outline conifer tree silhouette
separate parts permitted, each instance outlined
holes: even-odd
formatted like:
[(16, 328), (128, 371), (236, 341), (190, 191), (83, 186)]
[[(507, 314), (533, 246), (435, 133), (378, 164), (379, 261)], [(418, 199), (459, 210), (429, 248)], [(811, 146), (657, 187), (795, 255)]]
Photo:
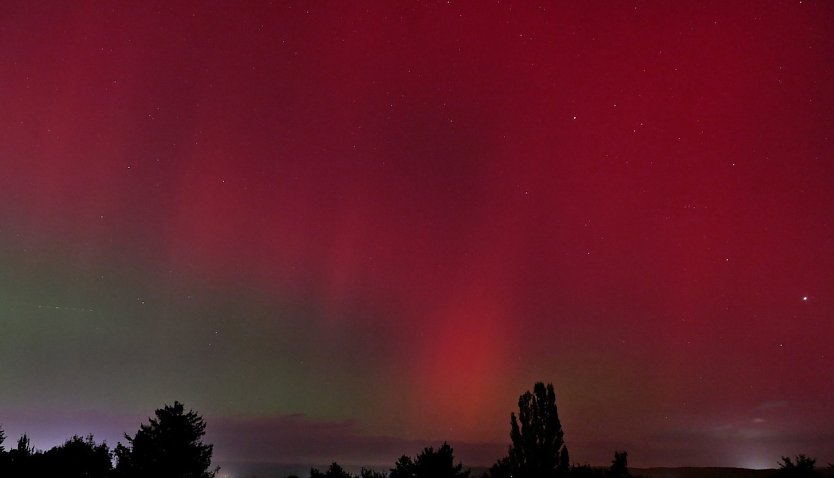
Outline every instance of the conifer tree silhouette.
[(184, 406), (177, 401), (172, 405), (156, 410), (154, 418), (149, 418), (149, 425), (142, 424), (134, 437), (125, 435), (128, 445), (118, 444), (115, 450), (117, 463), (114, 475), (118, 478), (143, 478), (151, 476), (161, 478), (214, 478), (217, 469), (210, 471), (213, 445), (203, 443), (202, 439), (205, 434), (206, 424), (202, 417), (194, 411), (184, 412)]

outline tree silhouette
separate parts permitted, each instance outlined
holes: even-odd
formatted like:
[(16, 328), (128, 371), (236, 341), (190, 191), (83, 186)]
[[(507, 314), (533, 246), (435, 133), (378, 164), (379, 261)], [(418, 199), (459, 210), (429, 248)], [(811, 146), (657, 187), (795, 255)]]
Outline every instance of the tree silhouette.
[(562, 447), (560, 454), (559, 463), (557, 469), (563, 472), (567, 471), (570, 467), (570, 461), (568, 449), (566, 445)]
[(570, 467), (569, 478), (607, 478), (605, 474), (602, 470), (593, 468), (588, 464), (575, 464)]
[(6, 436), (4, 430), (0, 426), (0, 476), (7, 476), (8, 472), (8, 457), (3, 444), (5, 441)]
[(455, 466), (453, 448), (445, 441), (437, 451), (432, 447), (424, 448), (422, 452), (413, 460), (409, 457), (404, 455), (395, 463), (395, 468), (391, 470), (389, 478), (469, 478), (470, 470), (462, 471), (463, 466), (460, 462)]
[(378, 472), (370, 469), (362, 468), (360, 472), (359, 478), (387, 478), (387, 474), (383, 472)]
[(35, 451), (30, 442), (28, 435), (23, 434), (18, 440), (15, 448), (8, 451), (7, 460), (5, 464), (6, 470), (6, 476), (14, 478), (21, 477), (38, 476), (43, 475), (38, 473), (39, 460), (41, 453)]
[(494, 478), (511, 476), (517, 478), (553, 478), (566, 475), (569, 471), (569, 455), (564, 442), (564, 436), (558, 416), (555, 393), (552, 384), (545, 385), (541, 381), (534, 385), (532, 394), (529, 390), (520, 396), (518, 402), (519, 414), (511, 413), (511, 444), (506, 458), (498, 461), (491, 469), (491, 473)]
[(390, 470), (389, 478), (412, 478), (414, 475), (414, 464), (412, 458), (406, 455), (402, 455), (395, 463), (394, 468)]
[(31, 457), (35, 451), (31, 444), (30, 440), (27, 434), (24, 433), (19, 439), (15, 451), (14, 449), (15, 455), (22, 457)]
[(40, 469), (45, 476), (65, 478), (107, 478), (112, 470), (111, 453), (106, 443), (96, 444), (92, 435), (82, 438), (76, 435), (71, 438), (61, 445), (55, 447), (44, 453)]
[(148, 425), (142, 424), (134, 437), (125, 435), (128, 445), (118, 444), (115, 450), (117, 461), (115, 477), (124, 478), (143, 478), (151, 476), (162, 478), (213, 478), (217, 470), (209, 471), (211, 465), (212, 445), (202, 443), (202, 439), (205, 434), (206, 425), (202, 417), (192, 410), (185, 414), (183, 404), (176, 402), (171, 406), (167, 405), (155, 412), (156, 418), (150, 418)]
[(454, 453), (452, 448), (448, 443), (444, 442), (439, 449), (435, 451), (432, 447), (425, 448), (417, 457), (414, 464), (415, 474), (416, 478), (468, 478), (471, 470), (462, 471), (463, 466), (462, 463), (454, 464)]
[(779, 465), (779, 476), (788, 478), (803, 478), (816, 476), (815, 467), (816, 459), (807, 456), (803, 454), (795, 455), (795, 461), (791, 460), (791, 458), (787, 456), (783, 456)]
[(513, 468), (509, 456), (505, 456), (500, 459), (494, 464), (490, 467), (489, 472), (489, 477), (494, 478), (510, 478), (513, 474)]
[(328, 470), (324, 473), (315, 468), (311, 468), (310, 474), (310, 478), (355, 478), (336, 462), (332, 462)]
[(627, 466), (627, 454), (626, 450), (621, 452), (614, 452), (614, 458), (612, 462), (611, 466), (609, 470), (609, 476), (612, 478), (630, 478), (631, 476)]

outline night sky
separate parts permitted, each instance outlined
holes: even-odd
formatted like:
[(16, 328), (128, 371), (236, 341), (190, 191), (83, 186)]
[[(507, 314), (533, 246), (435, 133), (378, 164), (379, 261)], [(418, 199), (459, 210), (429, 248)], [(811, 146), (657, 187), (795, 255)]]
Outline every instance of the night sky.
[(780, 455), (803, 453), (834, 462), (834, 2), (790, 1), (606, 2), (83, 2), (3, 1), (0, 34), (0, 422), (12, 441), (27, 431), (38, 448), (48, 448), (76, 433), (92, 432), (112, 445), (165, 403), (179, 400), (205, 415), (216, 461), (255, 460), (321, 463), (392, 464), (396, 457), (448, 439), (466, 465), (489, 465), (507, 451), (510, 415), (520, 394), (538, 381), (553, 382), (572, 460), (605, 465), (615, 449), (626, 449), (634, 466), (677, 465), (775, 466)]

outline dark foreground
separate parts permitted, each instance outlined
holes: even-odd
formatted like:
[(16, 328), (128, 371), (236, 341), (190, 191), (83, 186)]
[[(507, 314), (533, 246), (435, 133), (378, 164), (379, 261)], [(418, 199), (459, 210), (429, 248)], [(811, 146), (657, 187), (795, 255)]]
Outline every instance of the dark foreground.
[[(631, 471), (635, 477), (652, 478), (771, 478), (777, 476), (779, 470), (775, 469), (756, 470), (741, 468), (719, 467), (682, 467), (678, 468), (632, 468)], [(827, 469), (822, 468), (816, 470), (817, 478), (830, 478), (834, 477), (831, 469)]]
[[(775, 478), (779, 470), (775, 469), (756, 470), (740, 468), (722, 467), (682, 467), (678, 468), (630, 468), (633, 478)], [(221, 471), (218, 478), (227, 476), (235, 478), (284, 478), (293, 475), (303, 478), (308, 476), (312, 465), (298, 464), (287, 464), (263, 462), (261, 463), (221, 463)], [(834, 470), (820, 467), (816, 470), (817, 478), (834, 478)], [(472, 467), (471, 478), (479, 478), (489, 469), (485, 467)], [(361, 467), (344, 466), (350, 472), (358, 472)], [(318, 469), (327, 469), (327, 464), (314, 465)], [(371, 467), (383, 472), (388, 470), (383, 467)]]

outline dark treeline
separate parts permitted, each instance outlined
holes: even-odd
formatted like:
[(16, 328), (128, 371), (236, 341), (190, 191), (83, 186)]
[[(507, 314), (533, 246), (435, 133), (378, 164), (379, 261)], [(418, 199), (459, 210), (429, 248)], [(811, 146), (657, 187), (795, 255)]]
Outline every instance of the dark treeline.
[[(363, 468), (357, 478), (469, 478), (470, 470), (463, 470), (463, 464), (454, 464), (454, 454), (451, 446), (445, 442), (436, 450), (432, 447), (425, 448), (414, 458), (404, 455), (398, 459), (389, 473), (379, 472)], [(334, 462), (324, 473), (313, 467), (310, 472), (310, 478), (355, 478), (356, 476), (345, 471), (338, 463)], [(288, 478), (299, 478), (292, 476)]]
[(211, 478), (215, 476), (217, 469), (211, 470), (212, 445), (202, 443), (206, 425), (202, 417), (193, 411), (185, 412), (183, 405), (176, 401), (173, 405), (156, 410), (155, 417), (150, 419), (148, 424), (142, 424), (134, 436), (125, 435), (126, 444), (119, 443), (113, 450), (105, 443), (96, 443), (92, 434), (85, 437), (74, 436), (62, 444), (45, 451), (36, 451), (25, 434), (18, 439), (16, 446), (7, 451), (4, 445), (6, 436), (0, 428), (0, 478), (32, 478), (39, 477), (62, 478)]
[[(71, 437), (65, 442), (46, 451), (35, 450), (25, 434), (18, 439), (16, 445), (7, 449), (5, 442), (6, 436), (0, 427), (0, 478), (29, 478), (33, 477), (76, 478), (214, 478), (219, 469), (211, 466), (212, 445), (203, 443), (206, 425), (202, 417), (194, 411), (186, 411), (180, 402), (156, 410), (154, 416), (132, 436), (125, 434), (125, 444), (119, 443), (112, 449), (105, 443), (97, 443), (92, 435)], [(551, 384), (536, 383), (532, 389), (518, 397), (518, 414), (510, 413), (510, 444), (506, 455), (498, 460), (482, 478), (630, 478), (626, 451), (616, 451), (609, 467), (592, 467), (586, 464), (571, 463), (556, 405), (556, 396)], [(471, 471), (455, 460), (453, 448), (445, 442), (437, 448), (426, 447), (414, 457), (402, 455), (386, 473), (363, 468), (359, 475), (353, 475), (334, 461), (327, 470), (310, 469), (310, 478), (470, 478)], [(817, 476), (815, 459), (804, 455), (782, 457), (777, 474), (780, 478), (811, 478)]]
[[(498, 460), (482, 478), (628, 478), (633, 477), (628, 467), (628, 455), (626, 451), (615, 451), (609, 467), (593, 467), (587, 464), (572, 463), (559, 418), (555, 394), (552, 384), (540, 383), (535, 384), (532, 391), (527, 391), (518, 398), (518, 414), (510, 413), (510, 436), (511, 442), (506, 455)], [(347, 472), (335, 461), (324, 473), (312, 468), (310, 478), (470, 478), (470, 470), (463, 470), (462, 463), (454, 464), (453, 448), (444, 442), (440, 449), (426, 448), (413, 459), (408, 456), (401, 457), (387, 474), (363, 469), (358, 477)], [(816, 476), (814, 459), (799, 454), (793, 459), (783, 456), (777, 475), (781, 478), (810, 478)]]

